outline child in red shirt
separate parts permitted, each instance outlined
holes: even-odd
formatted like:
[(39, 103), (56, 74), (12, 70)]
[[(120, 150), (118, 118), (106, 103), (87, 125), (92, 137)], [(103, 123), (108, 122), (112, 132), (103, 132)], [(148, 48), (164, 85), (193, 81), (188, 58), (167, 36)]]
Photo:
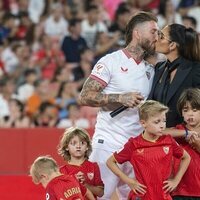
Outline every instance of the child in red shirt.
[[(199, 166), (200, 158), (200, 134), (192, 134), (190, 137), (186, 138), (186, 140), (182, 138), (178, 138), (177, 141), (189, 154), (191, 157), (191, 161), (187, 170), (175, 191), (173, 193), (173, 200), (185, 200), (189, 199), (194, 200), (200, 199), (200, 164)], [(188, 131), (194, 131), (198, 133), (200, 132), (200, 89), (196, 88), (189, 88), (184, 91), (181, 95), (177, 103), (177, 108), (180, 114), (183, 116), (184, 124), (180, 124), (175, 127), (178, 129), (186, 130), (186, 134)], [(175, 171), (177, 171), (179, 166), (180, 160), (175, 159)]]
[[(179, 183), (188, 166), (190, 161), (190, 157), (187, 152), (182, 149), (175, 141), (170, 135), (164, 135), (163, 132), (166, 126), (166, 113), (169, 109), (167, 107), (156, 101), (148, 100), (140, 106), (139, 110), (140, 122), (144, 128), (144, 132), (138, 136), (134, 138), (130, 138), (128, 142), (124, 146), (124, 147), (120, 152), (116, 152), (109, 158), (107, 162), (107, 166), (118, 176), (126, 183), (130, 186), (131, 190), (129, 197), (130, 200), (134, 200), (138, 199), (143, 200), (170, 200), (172, 199), (169, 193), (175, 189)], [(135, 174), (135, 179), (130, 178), (119, 169), (117, 163), (121, 164), (128, 161), (133, 165), (133, 167)], [(173, 156), (181, 159), (181, 163), (179, 171), (175, 177), (171, 177), (172, 165)]]
[(61, 174), (57, 165), (56, 161), (52, 158), (48, 156), (41, 156), (36, 159), (32, 165), (30, 170), (30, 174), (32, 177), (34, 183), (37, 184), (41, 183), (46, 190), (46, 200), (77, 200), (85, 200), (85, 196), (88, 199), (93, 200), (95, 199), (92, 193), (78, 182), (74, 176), (64, 175)]
[(83, 129), (75, 127), (71, 127), (64, 132), (63, 136), (60, 141), (58, 153), (66, 160), (66, 165), (62, 166), (60, 169), (61, 173), (75, 175), (78, 180), (96, 196), (100, 197), (103, 196), (104, 190), (104, 185), (101, 179), (100, 173), (99, 166), (95, 163), (88, 161), (89, 156), (92, 150), (91, 143), (88, 133)]

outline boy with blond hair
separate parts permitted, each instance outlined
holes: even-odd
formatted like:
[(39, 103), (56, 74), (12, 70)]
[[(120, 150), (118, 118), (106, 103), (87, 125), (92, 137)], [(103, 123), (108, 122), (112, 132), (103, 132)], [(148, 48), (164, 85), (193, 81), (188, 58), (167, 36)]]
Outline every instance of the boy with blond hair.
[(83, 186), (77, 181), (75, 177), (67, 175), (64, 175), (59, 172), (59, 170), (58, 166), (56, 162), (52, 157), (48, 156), (40, 156), (35, 160), (31, 166), (30, 170), (30, 174), (32, 177), (34, 183), (37, 184), (41, 183), (44, 188), (45, 188), (46, 192), (46, 200), (77, 200), (83, 200), (86, 198), (85, 197), (90, 200), (94, 200), (94, 197), (90, 191)]
[[(130, 138), (128, 142), (124, 146), (122, 150), (113, 154), (107, 161), (107, 165), (111, 170), (114, 173), (132, 189), (129, 195), (129, 200), (136, 200), (134, 199), (147, 200), (151, 199), (156, 200), (171, 200), (170, 192), (171, 192), (176, 188), (185, 172), (186, 171), (190, 161), (190, 157), (187, 152), (182, 149), (175, 141), (170, 135), (164, 135), (163, 132), (166, 127), (166, 115), (168, 108), (162, 104), (156, 101), (148, 100), (139, 106), (139, 112), (140, 122), (145, 131), (138, 136), (134, 138)], [(135, 180), (129, 177), (118, 167), (117, 163), (121, 164), (128, 161), (131, 163), (134, 169), (135, 175)], [(181, 164), (179, 169), (175, 177), (171, 177), (172, 167), (172, 163), (173, 157), (181, 158)]]

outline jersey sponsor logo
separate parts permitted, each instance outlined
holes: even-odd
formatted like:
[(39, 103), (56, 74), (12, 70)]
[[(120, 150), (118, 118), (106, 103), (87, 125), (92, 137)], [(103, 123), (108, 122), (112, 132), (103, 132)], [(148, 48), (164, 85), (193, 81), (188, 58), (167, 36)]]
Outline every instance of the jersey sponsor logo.
[(168, 154), (169, 152), (169, 147), (163, 147), (163, 152), (164, 150), (165, 154)]
[(49, 200), (50, 198), (50, 197), (49, 193), (46, 193), (46, 200)]
[(88, 178), (91, 180), (94, 178), (94, 173), (90, 172), (92, 173), (87, 173)]
[(137, 149), (137, 153), (140, 154), (144, 153), (144, 149), (143, 148), (141, 149)]
[(128, 68), (122, 67), (121, 66), (121, 70), (123, 73), (127, 73), (128, 72)]
[(105, 67), (103, 64), (98, 64), (100, 63), (96, 64), (94, 67), (95, 71), (96, 74), (101, 75), (101, 74)]

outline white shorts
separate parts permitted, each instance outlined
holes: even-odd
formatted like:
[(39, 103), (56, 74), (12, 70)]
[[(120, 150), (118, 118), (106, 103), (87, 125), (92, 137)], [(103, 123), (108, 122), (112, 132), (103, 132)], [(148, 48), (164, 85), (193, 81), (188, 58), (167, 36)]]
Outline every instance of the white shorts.
[[(106, 200), (110, 200), (111, 197), (113, 192), (116, 190), (120, 200), (127, 200), (130, 189), (128, 185), (123, 183), (106, 165), (106, 163), (107, 159), (115, 152), (111, 152), (107, 150), (104, 150), (93, 147), (93, 150), (89, 160), (93, 162), (97, 162), (99, 166), (101, 174), (102, 181), (104, 182), (104, 196), (97, 199)], [(129, 162), (126, 162), (125, 164), (119, 165), (120, 169), (126, 174), (130, 177), (134, 177), (134, 175), (133, 168)]]

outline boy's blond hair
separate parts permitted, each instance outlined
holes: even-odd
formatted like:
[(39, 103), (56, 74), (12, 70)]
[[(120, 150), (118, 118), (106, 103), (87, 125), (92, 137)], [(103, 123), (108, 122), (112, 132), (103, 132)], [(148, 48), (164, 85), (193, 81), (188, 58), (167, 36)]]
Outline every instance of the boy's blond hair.
[(36, 159), (33, 163), (30, 168), (30, 174), (32, 177), (33, 181), (35, 184), (39, 184), (40, 182), (41, 176), (44, 174), (50, 175), (54, 172), (58, 172), (59, 170), (58, 166), (56, 162), (51, 156), (47, 155), (48, 156), (41, 156)]
[(69, 151), (66, 150), (71, 140), (74, 136), (78, 136), (81, 140), (86, 142), (87, 144), (87, 150), (85, 154), (85, 158), (88, 159), (90, 154), (91, 154), (92, 150), (91, 141), (89, 135), (87, 131), (81, 128), (76, 127), (72, 127), (70, 128), (65, 130), (65, 131), (60, 141), (58, 148), (58, 154), (59, 154), (67, 161), (71, 159), (71, 155), (70, 155)]
[(154, 116), (162, 112), (166, 112), (167, 113), (169, 109), (168, 108), (168, 107), (164, 105), (157, 101), (152, 100), (148, 100), (144, 102), (145, 103), (140, 104), (139, 109), (139, 114), (140, 120), (145, 120), (146, 122), (149, 118)]

